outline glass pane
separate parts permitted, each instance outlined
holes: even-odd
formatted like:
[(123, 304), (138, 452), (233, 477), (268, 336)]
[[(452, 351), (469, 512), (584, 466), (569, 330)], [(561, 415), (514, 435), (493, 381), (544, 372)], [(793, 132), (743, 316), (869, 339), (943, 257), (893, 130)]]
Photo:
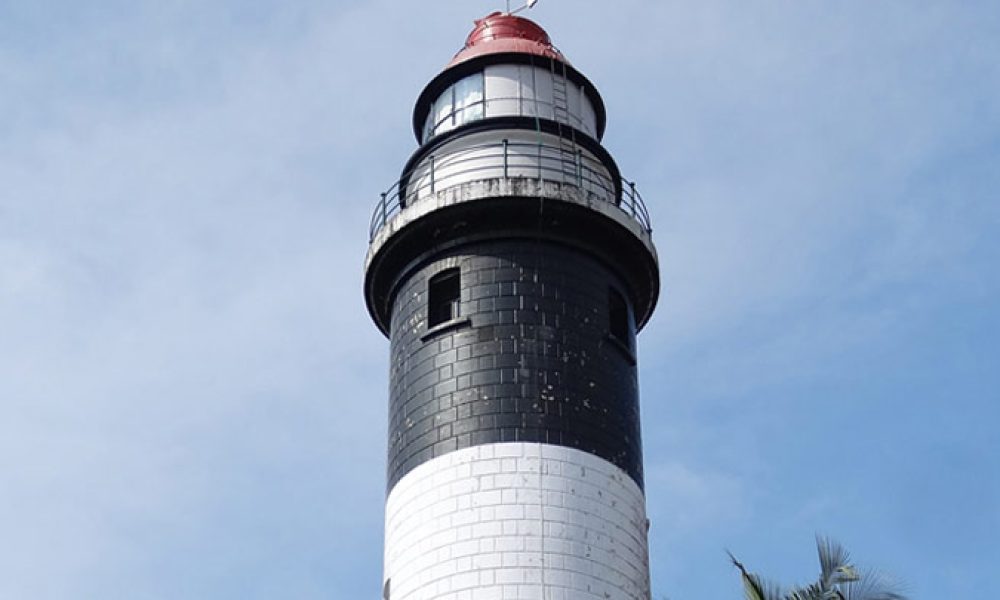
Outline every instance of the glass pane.
[(464, 117), (463, 122), (469, 122), (479, 120), (483, 118), (483, 103), (480, 102), (466, 108), (463, 113)]
[(435, 133), (439, 133), (450, 128), (452, 122), (453, 108), (453, 87), (446, 90), (435, 104), (435, 108), (434, 113)]
[(585, 95), (582, 104), (583, 112), (582, 110), (583, 118), (583, 129), (592, 136), (596, 138), (596, 115), (593, 106), (588, 98)]
[(455, 84), (456, 125), (479, 119), (483, 116), (482, 105), (484, 93), (483, 87), (483, 73), (478, 73), (462, 79)]
[(571, 124), (578, 123), (582, 111), (581, 100), (584, 92), (582, 86), (577, 86), (572, 82), (567, 80), (568, 114)]
[(520, 114), (530, 116), (536, 115), (535, 100), (535, 69), (529, 66), (519, 66), (520, 93), (522, 104)]
[(536, 108), (540, 117), (545, 118), (554, 119), (553, 102), (553, 74), (549, 71), (535, 68), (535, 86)]
[(425, 121), (423, 133), (423, 141), (427, 141), (434, 133), (434, 113), (433, 106), (431, 111), (428, 115)]
[(461, 80), (455, 84), (456, 105), (460, 107), (466, 107), (483, 100), (483, 77), (482, 73), (478, 73)]
[(495, 65), (487, 67), (485, 71), (486, 79), (485, 83), (487, 103), (485, 116), (490, 117), (518, 114), (519, 110), (519, 65)]

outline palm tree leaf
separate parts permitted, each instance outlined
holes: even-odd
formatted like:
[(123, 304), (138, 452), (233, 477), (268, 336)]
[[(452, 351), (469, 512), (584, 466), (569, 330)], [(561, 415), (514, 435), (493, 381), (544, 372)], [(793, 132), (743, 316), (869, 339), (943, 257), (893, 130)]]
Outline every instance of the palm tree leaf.
[(783, 600), (827, 600), (825, 596), (825, 592), (820, 585), (815, 583), (805, 587), (800, 587), (794, 588), (784, 595)]
[(782, 594), (779, 586), (771, 581), (763, 580), (759, 575), (748, 573), (743, 576), (746, 600), (782, 600)]
[(734, 565), (740, 570), (745, 591), (745, 600), (908, 600), (907, 596), (897, 591), (900, 586), (877, 571), (871, 570), (860, 573), (850, 562), (850, 555), (843, 546), (827, 538), (817, 536), (817, 547), (821, 568), (821, 575), (818, 581), (807, 586), (796, 587), (784, 594), (780, 587), (746, 570), (742, 564), (729, 552), (729, 555)]
[(740, 570), (745, 592), (745, 600), (782, 600), (780, 588), (776, 585), (770, 582), (762, 580), (759, 576), (748, 572), (742, 564), (737, 560), (733, 554), (728, 551), (726, 551), (735, 566)]
[(874, 570), (867, 570), (860, 574), (857, 580), (838, 586), (844, 593), (845, 600), (908, 600), (907, 596), (896, 591), (899, 585), (886, 576)]
[(850, 581), (853, 577), (847, 574), (853, 575), (854, 569), (850, 562), (850, 556), (847, 550), (837, 542), (822, 536), (817, 536), (816, 540), (821, 568), (821, 583), (824, 591), (829, 591), (837, 582)]

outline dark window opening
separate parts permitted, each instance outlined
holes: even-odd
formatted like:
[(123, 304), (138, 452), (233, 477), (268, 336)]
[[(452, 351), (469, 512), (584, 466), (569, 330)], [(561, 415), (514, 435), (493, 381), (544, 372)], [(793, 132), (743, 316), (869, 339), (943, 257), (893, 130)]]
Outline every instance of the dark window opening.
[(457, 319), (460, 315), (460, 278), (459, 269), (455, 268), (446, 270), (432, 277), (429, 283), (428, 328), (432, 328), (452, 320)]
[(628, 306), (624, 298), (618, 291), (613, 288), (609, 288), (609, 333), (613, 337), (630, 348), (631, 330)]
[(391, 578), (386, 580), (383, 590), (383, 600), (390, 600), (391, 590)]

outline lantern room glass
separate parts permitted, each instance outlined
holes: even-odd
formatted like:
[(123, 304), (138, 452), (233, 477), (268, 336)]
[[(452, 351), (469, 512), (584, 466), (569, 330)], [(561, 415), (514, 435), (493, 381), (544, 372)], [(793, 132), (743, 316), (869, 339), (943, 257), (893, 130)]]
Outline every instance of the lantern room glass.
[(484, 74), (480, 72), (463, 78), (445, 90), (434, 103), (425, 123), (423, 141), (427, 141), (431, 137), (450, 130), (466, 123), (482, 119), (484, 115)]

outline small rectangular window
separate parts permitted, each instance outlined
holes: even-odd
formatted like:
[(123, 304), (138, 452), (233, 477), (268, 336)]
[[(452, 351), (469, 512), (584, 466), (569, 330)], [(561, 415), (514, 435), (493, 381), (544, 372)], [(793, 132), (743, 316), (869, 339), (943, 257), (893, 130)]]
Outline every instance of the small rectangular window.
[(460, 269), (454, 268), (443, 271), (430, 279), (428, 291), (428, 328), (432, 328), (452, 320), (457, 319), (460, 315)]
[(618, 291), (613, 288), (609, 288), (609, 331), (610, 335), (630, 348), (631, 330), (629, 313), (627, 304), (624, 298)]

